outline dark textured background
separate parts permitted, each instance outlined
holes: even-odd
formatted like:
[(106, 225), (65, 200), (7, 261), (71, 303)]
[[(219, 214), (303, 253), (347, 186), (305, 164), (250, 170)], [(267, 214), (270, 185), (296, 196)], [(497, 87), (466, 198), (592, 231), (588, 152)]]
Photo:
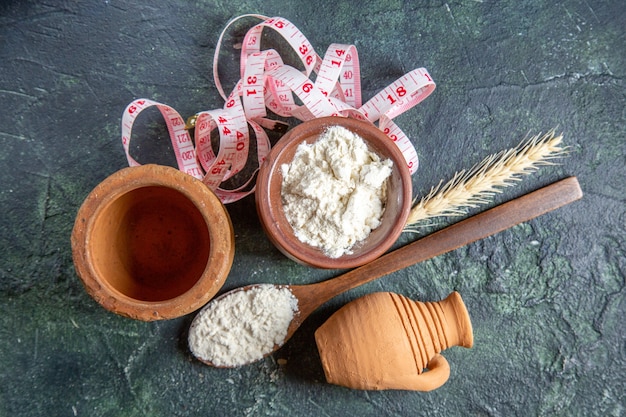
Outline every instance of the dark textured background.
[[(626, 346), (625, 327), (626, 223), (625, 194), (626, 109), (626, 9), (622, 1), (567, 0), (562, 2), (478, 1), (322, 1), (318, 2), (246, 1), (108, 1), (4, 1), (0, 11), (0, 416), (70, 416), (349, 415), (532, 416), (536, 415), (625, 416)], [(286, 17), (302, 30), (321, 55), (331, 42), (354, 43), (360, 52), (365, 100), (411, 69), (425, 66), (439, 85), (431, 97), (395, 120), (417, 145), (422, 167), (413, 179), (416, 196), (491, 153), (514, 146), (525, 136), (554, 128), (563, 133), (571, 154), (558, 165), (545, 167), (495, 198), (499, 203), (569, 175), (577, 175), (585, 194), (583, 200), (508, 231), (382, 279), (334, 299), (314, 314), (279, 353), (256, 364), (233, 370), (213, 370), (192, 359), (186, 346), (186, 332), (192, 317), (146, 324), (106, 312), (85, 293), (73, 269), (69, 238), (77, 209), (92, 187), (126, 164), (120, 140), (120, 117), (125, 106), (138, 96), (159, 100), (176, 108), (183, 116), (224, 105), (211, 78), (212, 55), (220, 32), (229, 19), (244, 12)], [(313, 337), (314, 330), (340, 306), (361, 295), (378, 290), (394, 291), (420, 301), (438, 300), (457, 289), (465, 300), (474, 325), (475, 345), (473, 349), (453, 348), (444, 353), (452, 366), (450, 380), (431, 394), (400, 391), (369, 392), (350, 390), (325, 383)], [(255, 282), (308, 283), (331, 277), (336, 273), (305, 268), (286, 259), (268, 243), (256, 218), (252, 196), (228, 206), (235, 227), (237, 253), (224, 290)], [(430, 227), (435, 230), (455, 220), (445, 218)], [(405, 234), (399, 245), (419, 237)]]

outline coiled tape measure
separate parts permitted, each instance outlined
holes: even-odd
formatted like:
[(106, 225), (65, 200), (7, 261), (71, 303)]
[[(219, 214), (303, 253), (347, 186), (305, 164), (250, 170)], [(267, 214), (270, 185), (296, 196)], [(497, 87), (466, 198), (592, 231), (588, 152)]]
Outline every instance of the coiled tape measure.
[[(254, 192), (254, 172), (238, 189), (223, 189), (220, 185), (243, 169), (247, 162), (252, 128), (255, 137), (258, 163), (262, 164), (272, 147), (264, 127), (272, 127), (277, 122), (268, 118), (267, 109), (280, 116), (291, 117), (304, 121), (319, 117), (334, 116), (350, 117), (376, 124), (402, 151), (411, 175), (418, 169), (418, 156), (410, 140), (392, 119), (421, 102), (435, 90), (435, 84), (426, 68), (418, 68), (401, 77), (363, 104), (361, 100), (360, 69), (357, 51), (354, 45), (334, 43), (329, 46), (323, 58), (318, 55), (309, 41), (291, 22), (281, 17), (268, 18), (262, 15), (246, 14), (231, 20), (222, 32), (214, 55), (213, 74), (216, 87), (225, 101), (224, 108), (199, 112), (189, 120), (195, 122), (194, 141), (188, 133), (190, 127), (176, 110), (164, 104), (145, 98), (135, 100), (126, 107), (122, 119), (122, 143), (130, 166), (140, 165), (130, 154), (129, 147), (133, 124), (140, 113), (147, 108), (156, 106), (164, 118), (180, 170), (203, 181), (225, 204), (236, 201)], [(240, 78), (230, 95), (225, 95), (218, 76), (218, 55), (224, 34), (235, 21), (248, 17), (258, 18), (263, 21), (248, 30), (242, 42), (240, 64)], [(263, 30), (274, 30), (286, 40), (304, 66), (302, 71), (284, 63), (278, 51), (271, 49), (261, 50), (261, 38)], [(211, 133), (215, 130), (219, 131), (219, 147), (216, 155), (211, 144)]]

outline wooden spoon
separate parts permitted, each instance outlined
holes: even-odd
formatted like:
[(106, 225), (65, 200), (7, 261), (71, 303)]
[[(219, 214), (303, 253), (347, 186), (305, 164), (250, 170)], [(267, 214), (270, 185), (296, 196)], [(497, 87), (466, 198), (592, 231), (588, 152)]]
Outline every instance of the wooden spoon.
[[(273, 350), (265, 352), (265, 357), (280, 348), (295, 332), (309, 315), (333, 297), (359, 286), (422, 261), (427, 260), (478, 240), (487, 237), (561, 207), (582, 198), (582, 192), (576, 177), (569, 177), (466, 219), (384, 255), (369, 263), (329, 280), (318, 283), (303, 285), (277, 285), (276, 287), (289, 289), (298, 301), (298, 308), (288, 328), (283, 342), (275, 345)], [(217, 298), (209, 304), (217, 302), (222, 298), (237, 291), (247, 291), (254, 287), (267, 284), (255, 284), (233, 290)], [(245, 365), (253, 361), (219, 367), (231, 367)], [(209, 365), (216, 366), (208, 360), (198, 357), (199, 360)], [(195, 330), (193, 322), (189, 335)], [(194, 322), (203, 314), (201, 310)]]

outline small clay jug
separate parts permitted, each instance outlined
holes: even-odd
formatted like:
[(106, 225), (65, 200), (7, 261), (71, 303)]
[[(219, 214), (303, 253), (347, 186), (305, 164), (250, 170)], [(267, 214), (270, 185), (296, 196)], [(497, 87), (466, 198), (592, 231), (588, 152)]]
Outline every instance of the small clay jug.
[(89, 294), (106, 309), (127, 317), (147, 321), (175, 318), (193, 312), (209, 301), (222, 286), (230, 270), (234, 255), (234, 232), (228, 213), (218, 197), (199, 180), (174, 168), (156, 165), (144, 165), (120, 170), (103, 181), (88, 195), (78, 212), (71, 238), (74, 264), (77, 272)]
[(472, 347), (473, 341), (473, 332), (468, 312), (459, 294), (454, 292), (441, 302), (416, 302), (398, 294), (387, 292), (377, 292), (362, 297), (347, 304), (331, 316), (315, 333), (315, 337), (326, 378), (329, 383), (355, 389), (376, 390), (390, 389), (428, 391), (438, 388), (447, 381), (450, 371), (449, 364), (440, 352), (452, 346)]

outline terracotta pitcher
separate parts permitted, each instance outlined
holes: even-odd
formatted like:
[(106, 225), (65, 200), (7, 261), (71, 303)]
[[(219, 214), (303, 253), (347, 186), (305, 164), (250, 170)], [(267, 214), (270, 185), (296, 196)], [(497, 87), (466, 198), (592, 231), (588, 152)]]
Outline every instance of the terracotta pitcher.
[(315, 337), (325, 374), (328, 382), (350, 388), (374, 390), (391, 389), (427, 391), (438, 388), (447, 381), (450, 371), (448, 361), (439, 353), (452, 346), (472, 347), (473, 341), (472, 325), (466, 308), (459, 294), (454, 292), (441, 302), (416, 302), (398, 294), (387, 292), (379, 292), (364, 296), (349, 303), (332, 315), (315, 333)]

